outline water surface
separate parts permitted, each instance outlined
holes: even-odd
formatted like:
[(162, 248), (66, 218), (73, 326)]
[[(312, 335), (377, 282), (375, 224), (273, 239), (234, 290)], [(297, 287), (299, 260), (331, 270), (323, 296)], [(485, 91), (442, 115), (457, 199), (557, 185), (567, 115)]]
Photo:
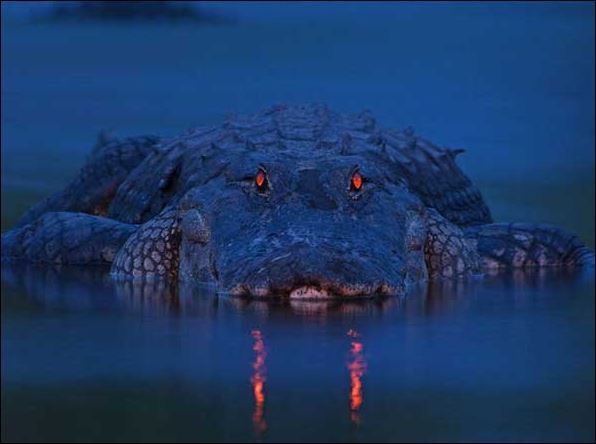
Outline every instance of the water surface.
[(158, 285), (146, 286), (112, 282), (102, 271), (2, 266), (2, 441), (76, 440), (137, 441), (177, 440), (182, 441), (446, 441), (590, 441), (594, 439), (594, 273), (538, 272), (499, 275), (466, 282), (439, 283), (414, 289), (407, 297), (348, 304), (250, 302), (215, 294), (209, 288), (183, 285), (177, 290)]

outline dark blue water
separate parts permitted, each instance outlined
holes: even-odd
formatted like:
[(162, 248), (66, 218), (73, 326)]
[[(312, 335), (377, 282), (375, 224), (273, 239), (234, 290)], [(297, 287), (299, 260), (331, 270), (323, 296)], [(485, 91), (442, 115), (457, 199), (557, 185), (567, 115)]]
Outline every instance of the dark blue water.
[[(562, 175), (574, 171), (593, 177), (594, 153), (594, 5), (545, 3), (473, 4), (466, 2), (439, 4), (309, 4), (218, 4), (211, 8), (238, 17), (235, 26), (172, 25), (30, 24), (8, 13), (16, 6), (3, 3), (2, 52), (2, 184), (22, 183), (26, 179), (47, 187), (58, 186), (64, 165), (55, 164), (58, 158), (78, 166), (101, 128), (112, 129), (122, 134), (153, 133), (172, 135), (193, 125), (217, 123), (229, 112), (254, 112), (273, 103), (322, 101), (345, 113), (369, 108), (384, 126), (397, 127), (414, 126), (419, 132), (437, 143), (469, 150), (460, 160), (474, 178), (524, 181), (530, 174), (533, 180), (562, 182)], [(36, 156), (47, 161), (42, 179), (39, 169), (27, 162)]]
[(535, 272), (494, 276), (475, 281), (437, 284), (413, 290), (406, 298), (353, 304), (247, 302), (214, 294), (207, 288), (183, 286), (178, 290), (113, 283), (105, 274), (73, 269), (2, 267), (2, 441), (76, 440), (299, 441), (443, 441), (590, 441), (594, 439), (594, 273)]

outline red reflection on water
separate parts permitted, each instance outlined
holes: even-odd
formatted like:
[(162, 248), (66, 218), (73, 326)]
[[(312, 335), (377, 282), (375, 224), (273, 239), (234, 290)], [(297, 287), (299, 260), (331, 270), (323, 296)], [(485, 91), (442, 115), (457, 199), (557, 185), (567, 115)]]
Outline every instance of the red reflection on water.
[(350, 391), (350, 413), (351, 421), (356, 424), (360, 424), (360, 417), (358, 412), (363, 403), (363, 393), (362, 376), (365, 374), (367, 365), (363, 352), (363, 343), (359, 340), (360, 334), (355, 330), (351, 329), (346, 333), (352, 339), (349, 357), (347, 367), (350, 373), (351, 390)]
[(253, 388), (255, 403), (255, 407), (253, 415), (253, 422), (256, 434), (262, 434), (267, 429), (267, 425), (264, 416), (265, 397), (264, 386), (266, 379), (266, 372), (265, 359), (267, 354), (262, 334), (260, 330), (253, 330), (251, 334), (254, 340), (253, 350), (255, 353), (255, 359), (252, 365), (254, 371), (251, 380)]

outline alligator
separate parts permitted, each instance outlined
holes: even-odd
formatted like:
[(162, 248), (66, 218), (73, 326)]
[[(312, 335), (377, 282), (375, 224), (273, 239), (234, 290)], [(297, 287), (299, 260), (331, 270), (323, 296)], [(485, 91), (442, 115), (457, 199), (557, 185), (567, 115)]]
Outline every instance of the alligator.
[(554, 267), (567, 268), (594, 265), (594, 254), (576, 236), (552, 225), (529, 223), (495, 223), (481, 194), (455, 162), (461, 150), (438, 146), (415, 134), (411, 128), (396, 130), (381, 128), (368, 110), (357, 114), (340, 114), (321, 104), (291, 106), (277, 105), (253, 115), (230, 115), (221, 125), (198, 127), (171, 139), (148, 136), (125, 138), (101, 137), (76, 178), (61, 191), (32, 207), (2, 239), (2, 260), (88, 265), (110, 264), (110, 275), (119, 280), (213, 283), (223, 293), (241, 297), (310, 300), (401, 295), (415, 283), (443, 279), (459, 279), (510, 268)]

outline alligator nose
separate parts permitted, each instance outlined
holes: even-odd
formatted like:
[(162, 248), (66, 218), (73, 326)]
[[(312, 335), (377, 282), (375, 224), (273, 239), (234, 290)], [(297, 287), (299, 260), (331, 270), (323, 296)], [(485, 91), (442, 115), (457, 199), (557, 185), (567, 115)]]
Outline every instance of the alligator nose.
[(336, 202), (332, 197), (328, 195), (320, 179), (320, 172), (316, 169), (304, 169), (299, 172), (297, 191), (301, 194), (306, 197), (307, 201), (311, 208), (322, 210), (334, 210), (338, 207)]

